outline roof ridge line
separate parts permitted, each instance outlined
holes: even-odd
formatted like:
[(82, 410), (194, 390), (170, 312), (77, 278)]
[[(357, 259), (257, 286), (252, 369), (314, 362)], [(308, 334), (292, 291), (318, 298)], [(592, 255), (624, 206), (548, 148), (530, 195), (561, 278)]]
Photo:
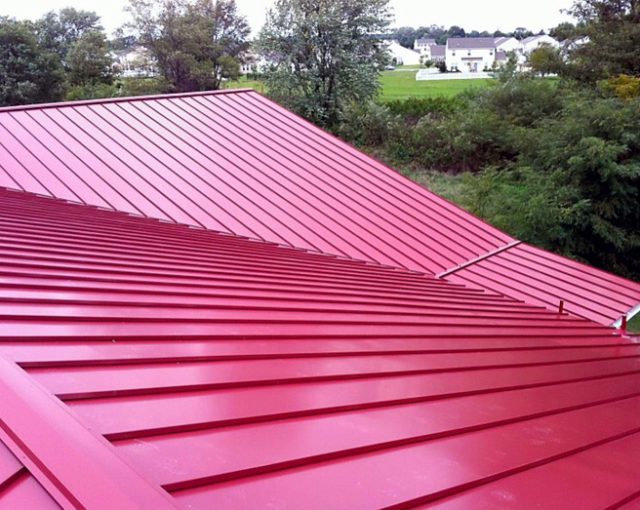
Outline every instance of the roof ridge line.
[(439, 278), (443, 278), (460, 270), (468, 267), (493, 256), (508, 250), (524, 242), (520, 240), (515, 240), (503, 246), (476, 257), (436, 275)]
[(134, 96), (123, 96), (82, 100), (41, 103), (0, 107), (0, 113), (18, 111), (44, 109), (68, 107), (96, 104), (104, 104), (148, 100), (152, 100), (211, 95), (220, 95), (242, 93), (255, 91), (253, 88), (243, 88), (186, 92), (158, 94)]

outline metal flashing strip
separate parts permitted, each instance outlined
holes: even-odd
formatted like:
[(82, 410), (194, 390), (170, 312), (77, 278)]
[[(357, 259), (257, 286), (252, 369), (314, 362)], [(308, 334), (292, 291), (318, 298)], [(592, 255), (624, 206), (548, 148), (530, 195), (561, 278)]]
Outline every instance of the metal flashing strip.
[(622, 317), (626, 315), (627, 320), (629, 320), (633, 318), (636, 314), (640, 313), (640, 303), (639, 303), (634, 307), (632, 308), (628, 311), (624, 315), (620, 317), (611, 324), (611, 326), (615, 328), (619, 328), (622, 324)]
[(503, 246), (470, 260), (464, 263), (454, 267), (436, 275), (439, 278), (443, 278), (462, 269), (463, 269), (488, 258), (503, 252), (522, 243), (519, 239)]
[(161, 510), (173, 510), (177, 508), (170, 495), (159, 487), (153, 485), (127, 464), (121, 460), (108, 442), (83, 426), (64, 404), (41, 386), (17, 365), (0, 356), (0, 436), (13, 453), (27, 466), (32, 474), (63, 509), (89, 509), (93, 510), (134, 509), (144, 510), (150, 508)]

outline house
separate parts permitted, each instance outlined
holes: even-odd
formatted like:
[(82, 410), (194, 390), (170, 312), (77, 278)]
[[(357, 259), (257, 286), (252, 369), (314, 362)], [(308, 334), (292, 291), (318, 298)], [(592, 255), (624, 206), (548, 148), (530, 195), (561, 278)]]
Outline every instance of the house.
[(535, 36), (527, 37), (521, 41), (521, 53), (526, 56), (527, 56), (535, 49), (542, 45), (548, 45), (555, 48), (560, 48), (560, 43), (552, 37), (547, 35), (537, 35)]
[(473, 73), (491, 69), (495, 63), (496, 44), (495, 38), (491, 37), (481, 37), (477, 38), (448, 38), (446, 46), (446, 59), (447, 70), (454, 71), (470, 72)]
[[(425, 59), (435, 62), (445, 62), (446, 58), (446, 45), (434, 45), (430, 47), (428, 53), (425, 53)], [(428, 54), (428, 58), (426, 58), (426, 54)]]
[(393, 40), (386, 42), (387, 51), (390, 56), (392, 63), (396, 65), (420, 65), (420, 53), (414, 50), (404, 47), (398, 43), (398, 41)]
[(513, 37), (496, 37), (495, 40), (495, 46), (497, 50), (502, 51), (507, 53), (510, 52), (514, 52), (519, 50), (521, 46), (520, 41)]
[(157, 63), (155, 58), (148, 49), (140, 45), (135, 45), (131, 47), (120, 51), (113, 52), (112, 55), (115, 68), (120, 71), (123, 77), (149, 77), (158, 75)]
[(413, 49), (421, 53), (428, 52), (429, 48), (436, 45), (436, 40), (431, 38), (417, 38), (414, 42), (414, 47)]
[(610, 324), (640, 302), (640, 285), (518, 241), (251, 90), (233, 90), (0, 108), (0, 439), (0, 508), (15, 509), (162, 510), (346, 508), (554, 508), (588, 510), (631, 507), (639, 502), (640, 454), (639, 343)]

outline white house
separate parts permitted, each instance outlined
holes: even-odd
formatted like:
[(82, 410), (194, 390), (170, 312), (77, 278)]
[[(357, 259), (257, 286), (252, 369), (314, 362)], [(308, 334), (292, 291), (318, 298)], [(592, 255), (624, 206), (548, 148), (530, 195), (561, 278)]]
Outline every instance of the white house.
[(423, 53), (428, 52), (430, 47), (436, 45), (436, 40), (428, 38), (419, 38), (414, 40), (414, 50), (419, 51), (417, 52)]
[(472, 72), (481, 72), (487, 69), (491, 69), (496, 59), (496, 45), (495, 38), (491, 37), (480, 37), (478, 38), (448, 38), (446, 46), (446, 55), (445, 60), (447, 69), (451, 71)]
[(123, 77), (145, 77), (154, 76), (158, 74), (156, 59), (151, 54), (149, 50), (139, 45), (135, 45), (129, 48), (112, 53), (114, 67), (121, 72)]
[(559, 48), (560, 43), (552, 37), (547, 35), (539, 35), (535, 36), (528, 37), (520, 41), (521, 47), (521, 53), (526, 56), (530, 54), (534, 50), (540, 46), (544, 44), (549, 45), (555, 48)]
[(495, 40), (496, 50), (503, 51), (507, 53), (511, 51), (518, 51), (521, 46), (520, 41), (513, 37), (496, 37)]
[(418, 51), (401, 46), (398, 41), (392, 40), (394, 41), (387, 41), (386, 46), (393, 63), (397, 65), (419, 65), (421, 56)]

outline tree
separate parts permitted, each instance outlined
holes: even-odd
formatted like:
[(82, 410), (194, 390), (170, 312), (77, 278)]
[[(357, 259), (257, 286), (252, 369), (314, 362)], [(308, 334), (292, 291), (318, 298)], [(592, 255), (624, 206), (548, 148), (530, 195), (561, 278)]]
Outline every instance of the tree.
[(234, 0), (130, 0), (129, 10), (133, 16), (133, 22), (130, 26), (137, 31), (141, 43), (148, 48), (157, 60), (158, 65), (171, 90), (179, 92), (220, 88), (223, 78), (237, 77), (239, 73), (239, 66), (248, 47), (249, 28), (245, 18), (238, 13)]
[(346, 105), (351, 101), (362, 102), (373, 97), (377, 92), (379, 70), (387, 59), (382, 42), (376, 35), (382, 33), (389, 23), (391, 17), (387, 0), (276, 0), (274, 7), (268, 11), (266, 23), (260, 34), (258, 44), (261, 52), (272, 64), (265, 74), (270, 94), (275, 100), (296, 111), (319, 125), (330, 127), (336, 126)]
[(528, 57), (528, 65), (533, 71), (542, 75), (557, 73), (561, 71), (564, 64), (562, 57), (559, 50), (548, 44), (545, 43), (540, 45), (532, 51)]
[(54, 101), (60, 99), (62, 95), (63, 72), (56, 54), (49, 52), (38, 45), (35, 30), (31, 23), (18, 21), (5, 17), (0, 17), (0, 105), (12, 105)]
[(464, 29), (458, 26), (455, 25), (450, 27), (447, 31), (448, 37), (466, 37), (466, 33)]
[(68, 53), (75, 42), (87, 31), (103, 31), (102, 27), (99, 23), (100, 18), (96, 13), (91, 11), (77, 10), (73, 8), (65, 8), (56, 13), (52, 10), (46, 14), (39, 20), (35, 24), (39, 45), (50, 52), (55, 52), (59, 57), (61, 62), (65, 67)]
[(100, 83), (111, 84), (113, 81), (114, 74), (112, 66), (113, 61), (110, 55), (107, 40), (103, 33), (97, 30), (90, 30), (85, 32), (74, 42), (69, 51), (67, 59), (67, 65), (69, 70), (68, 77), (69, 83), (73, 86), (80, 86), (95, 85)]
[(564, 41), (573, 38), (576, 32), (576, 27), (573, 23), (567, 22), (563, 22), (558, 25), (550, 30), (550, 36), (559, 41)]
[(582, 25), (579, 29), (580, 35), (588, 37), (588, 42), (580, 45), (570, 53), (569, 65), (566, 71), (569, 76), (584, 82), (592, 82), (621, 74), (636, 76), (640, 75), (640, 20), (640, 0), (576, 0), (569, 12), (579, 20)]
[(399, 27), (394, 31), (393, 35), (393, 39), (397, 40), (400, 45), (407, 48), (413, 48), (415, 40), (418, 38), (417, 34), (417, 30), (411, 27)]

